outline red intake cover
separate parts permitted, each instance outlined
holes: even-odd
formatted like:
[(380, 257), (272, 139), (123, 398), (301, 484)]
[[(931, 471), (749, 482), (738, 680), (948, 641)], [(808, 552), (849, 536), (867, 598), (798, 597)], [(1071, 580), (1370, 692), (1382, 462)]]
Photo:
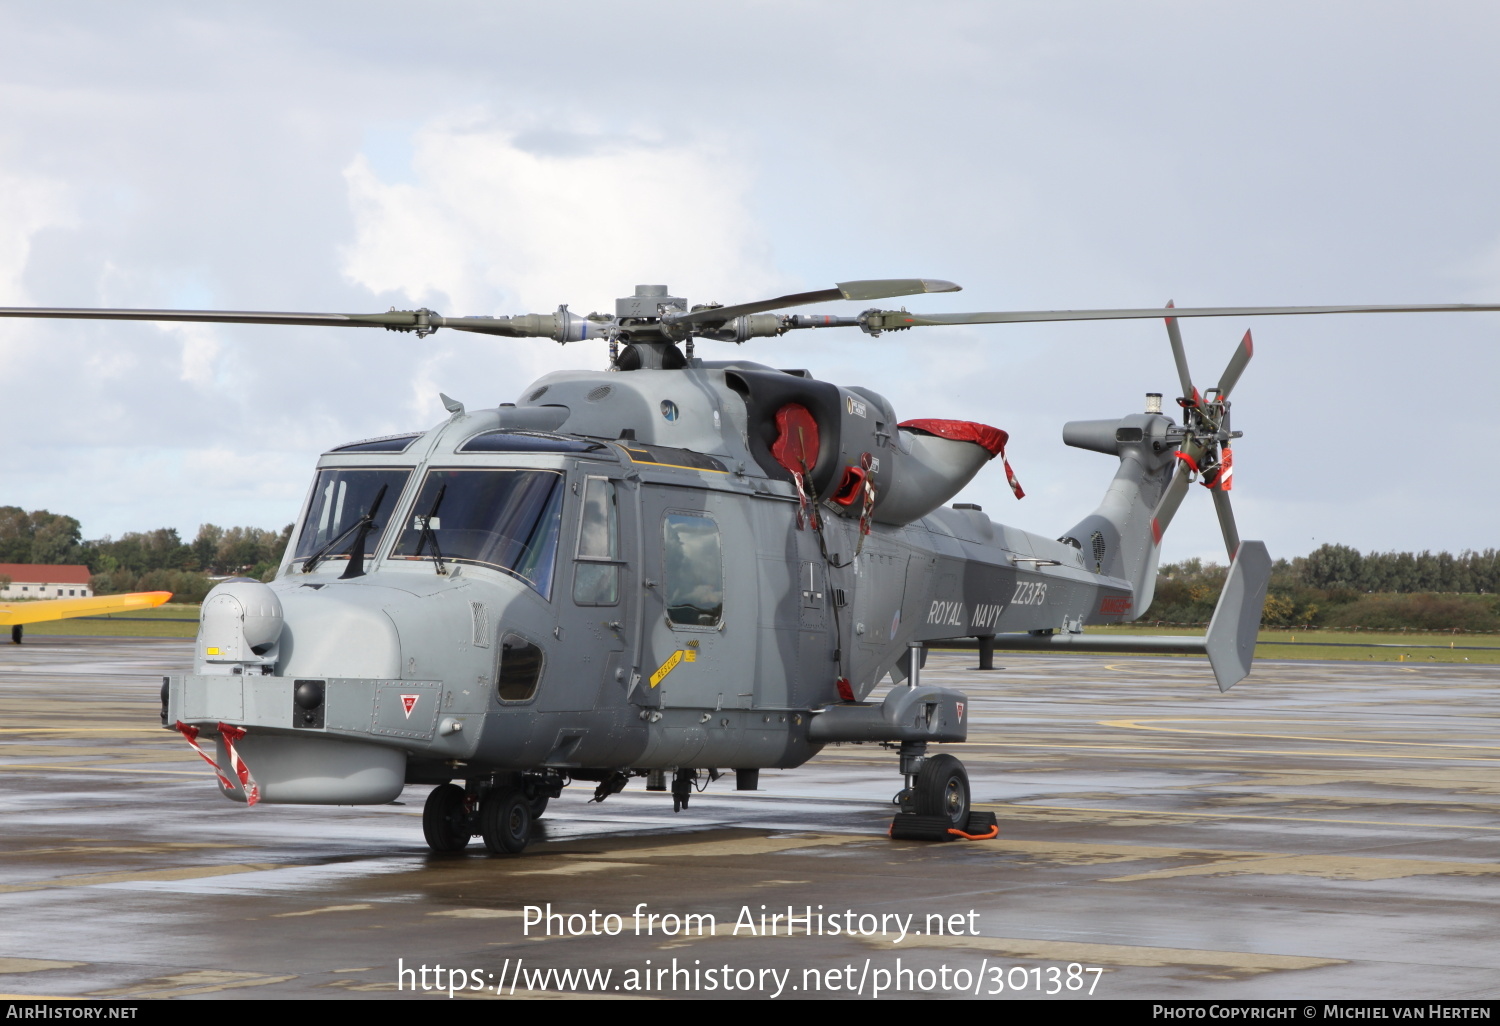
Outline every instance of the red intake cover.
[(992, 458), (1002, 453), (1008, 440), (1008, 432), (983, 424), (953, 420), (931, 419), (918, 419), (900, 423), (899, 427), (923, 432), (951, 440), (971, 442), (979, 445), (988, 451)]
[(819, 434), (815, 419), (806, 407), (796, 403), (787, 403), (776, 412), (778, 436), (770, 449), (776, 462), (794, 474), (809, 474), (817, 462), (819, 454)]

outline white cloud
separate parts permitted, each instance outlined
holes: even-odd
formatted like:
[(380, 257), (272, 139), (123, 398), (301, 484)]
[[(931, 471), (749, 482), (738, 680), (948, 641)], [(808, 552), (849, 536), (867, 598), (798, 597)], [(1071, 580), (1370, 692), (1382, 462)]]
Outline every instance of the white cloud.
[(66, 190), (56, 182), (40, 177), (0, 173), (0, 305), (23, 305), (26, 301), (22, 278), (30, 255), (33, 236), (43, 228), (67, 226), (73, 224), (74, 212)]
[(184, 324), (163, 325), (164, 331), (182, 340), (180, 380), (205, 389), (215, 384), (218, 361), (223, 349), (223, 342), (209, 325)]
[(581, 312), (612, 309), (613, 300), (642, 282), (664, 283), (691, 299), (729, 301), (767, 295), (788, 284), (770, 268), (769, 247), (747, 201), (752, 178), (737, 155), (712, 143), (659, 144), (643, 140), (552, 132), (526, 146), (521, 131), (473, 118), (449, 117), (432, 122), (415, 134), (412, 183), (384, 183), (361, 155), (345, 171), (355, 222), (355, 240), (343, 253), (348, 278), (378, 293), (398, 293), (411, 303), (443, 304), (454, 314), (542, 312), (566, 301)]

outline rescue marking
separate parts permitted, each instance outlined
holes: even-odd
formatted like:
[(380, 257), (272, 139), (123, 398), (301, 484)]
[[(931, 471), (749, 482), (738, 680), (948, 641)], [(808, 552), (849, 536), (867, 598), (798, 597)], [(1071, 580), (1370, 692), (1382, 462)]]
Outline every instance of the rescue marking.
[(405, 714), (406, 719), (409, 719), (420, 696), (419, 694), (402, 694), (400, 698)]
[(1100, 601), (1099, 612), (1105, 615), (1123, 615), (1131, 610), (1133, 603), (1131, 598), (1127, 596), (1106, 596)]
[(657, 687), (664, 678), (684, 660), (685, 656), (684, 651), (679, 649), (673, 652), (666, 660), (651, 676), (649, 680), (651, 689)]

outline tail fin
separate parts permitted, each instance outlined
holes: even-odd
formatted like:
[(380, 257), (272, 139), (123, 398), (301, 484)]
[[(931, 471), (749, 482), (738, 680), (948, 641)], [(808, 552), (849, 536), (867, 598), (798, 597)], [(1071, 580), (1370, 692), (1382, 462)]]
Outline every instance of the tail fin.
[(1160, 414), (1134, 414), (1118, 420), (1069, 422), (1064, 428), (1064, 442), (1069, 445), (1118, 456), (1121, 464), (1098, 508), (1063, 536), (1075, 540), (1084, 554), (1086, 565), (1100, 573), (1128, 580), (1132, 585), (1137, 616), (1150, 606), (1154, 593), (1160, 540), (1153, 522), (1155, 509), (1172, 478), (1175, 446), (1167, 437), (1174, 423)]
[(1263, 611), (1272, 563), (1265, 544), (1259, 541), (1246, 541), (1241, 543), (1236, 553), (1207, 631), (1206, 650), (1221, 692), (1226, 691), (1249, 674)]

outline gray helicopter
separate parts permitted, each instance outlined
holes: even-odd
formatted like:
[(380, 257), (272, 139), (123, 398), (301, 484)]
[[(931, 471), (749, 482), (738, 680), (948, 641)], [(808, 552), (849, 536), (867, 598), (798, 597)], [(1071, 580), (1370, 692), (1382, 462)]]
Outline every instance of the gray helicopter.
[[(638, 776), (684, 809), (694, 791), (733, 769), (737, 789), (756, 790), (759, 769), (799, 767), (829, 743), (876, 743), (896, 750), (900, 837), (983, 836), (962, 763), (927, 746), (966, 740), (968, 702), (963, 692), (920, 683), (925, 652), (938, 647), (977, 647), (983, 667), (997, 648), (1206, 653), (1222, 691), (1248, 674), (1271, 566), (1264, 543), (1240, 540), (1233, 517), (1230, 394), (1253, 354), (1248, 331), (1214, 389), (1193, 386), (1176, 320), (1181, 317), (1500, 309), (1478, 305), (1157, 309), (923, 315), (875, 308), (854, 316), (776, 314), (792, 305), (957, 291), (950, 282), (909, 279), (842, 283), (837, 288), (733, 306), (691, 306), (661, 286), (640, 286), (609, 315), (557, 312), (513, 317), (446, 317), (425, 309), (369, 315), (8, 308), (0, 316), (380, 327), (424, 336), (443, 327), (498, 336), (608, 341), (610, 369), (549, 373), (500, 407), (473, 411), (443, 396), (450, 417), (431, 429), (353, 442), (324, 452), (283, 562), (271, 583), (242, 579), (220, 583), (203, 602), (193, 672), (163, 680), (161, 725), (179, 731), (215, 769), (222, 794), (241, 803), (390, 803), (409, 784), (432, 786), (422, 822), (431, 849), (458, 853), (478, 834), (491, 853), (520, 853), (548, 802), (570, 783), (590, 782), (600, 802)], [(1065, 425), (1064, 442), (1117, 458), (1117, 469), (1097, 509), (1053, 538), (998, 524), (972, 503), (944, 506), (994, 457), (1004, 460), (1005, 432), (955, 420), (900, 420), (883, 395), (745, 361), (707, 361), (694, 355), (695, 339), (739, 342), (804, 329), (856, 327), (872, 335), (919, 326), (1165, 317), (1181, 389), (1179, 422), (1150, 393), (1141, 413)], [(1232, 568), (1205, 638), (1098, 638), (1082, 628), (1134, 620), (1150, 606), (1163, 533), (1193, 482), (1211, 490)]]

